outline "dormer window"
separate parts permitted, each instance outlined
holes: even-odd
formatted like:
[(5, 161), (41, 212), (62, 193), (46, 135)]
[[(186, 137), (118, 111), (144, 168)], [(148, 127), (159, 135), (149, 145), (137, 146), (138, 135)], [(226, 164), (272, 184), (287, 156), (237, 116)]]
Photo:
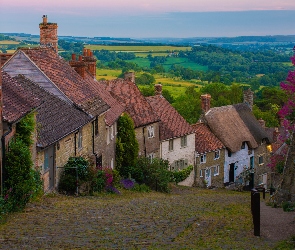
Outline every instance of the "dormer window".
[(243, 142), (241, 148), (241, 149), (245, 149), (246, 147), (246, 142)]
[(220, 158), (220, 150), (218, 150), (214, 152), (214, 160), (216, 160)]
[(200, 156), (200, 163), (206, 163), (206, 154), (204, 154)]
[(153, 138), (154, 136), (154, 128), (151, 124), (151, 126), (148, 126), (148, 138)]

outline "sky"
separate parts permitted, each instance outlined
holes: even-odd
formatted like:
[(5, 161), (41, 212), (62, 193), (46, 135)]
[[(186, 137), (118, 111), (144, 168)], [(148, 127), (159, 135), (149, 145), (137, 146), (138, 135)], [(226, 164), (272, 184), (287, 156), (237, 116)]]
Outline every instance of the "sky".
[(295, 0), (81, 0), (3, 0), (0, 6), (0, 33), (20, 33), (39, 34), (39, 24), (42, 20), (42, 15), (48, 15), (48, 21), (58, 23), (58, 35), (99, 37), (101, 36), (138, 38), (165, 37), (183, 38), (188, 37), (224, 37), (256, 35), (294, 35), (295, 11)]

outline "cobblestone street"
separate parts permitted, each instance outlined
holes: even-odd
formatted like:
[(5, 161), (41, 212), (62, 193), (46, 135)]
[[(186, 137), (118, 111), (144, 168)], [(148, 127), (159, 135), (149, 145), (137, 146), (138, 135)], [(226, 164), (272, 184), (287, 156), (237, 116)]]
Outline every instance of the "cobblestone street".
[(265, 236), (259, 237), (254, 237), (250, 207), (250, 194), (223, 190), (205, 190), (193, 188), (179, 188), (174, 188), (171, 194), (125, 192), (121, 195), (107, 195), (88, 197), (70, 197), (58, 195), (51, 195), (44, 198), (41, 202), (30, 204), (23, 213), (13, 214), (5, 225), (0, 226), (0, 249), (7, 249), (271, 249), (278, 239), (273, 240)]

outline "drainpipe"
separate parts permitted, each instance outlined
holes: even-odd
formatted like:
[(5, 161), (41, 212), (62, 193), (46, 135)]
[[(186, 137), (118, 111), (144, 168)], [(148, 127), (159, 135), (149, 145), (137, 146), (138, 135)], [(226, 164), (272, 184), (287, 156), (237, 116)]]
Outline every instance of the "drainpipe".
[(77, 141), (76, 137), (77, 133), (75, 133), (74, 136), (74, 153), (75, 157), (77, 153), (76, 146), (76, 139)]
[(3, 196), (3, 178), (5, 166), (5, 151), (6, 153), (5, 144), (5, 137), (9, 134), (10, 134), (12, 130), (12, 126), (10, 123), (8, 126), (8, 131), (4, 133), (2, 137), (1, 136), (2, 152), (2, 157), (1, 174), (1, 196)]
[(147, 157), (146, 153), (146, 149), (145, 136), (145, 127), (143, 127), (143, 136), (144, 150), (144, 156)]
[(92, 152), (95, 156), (95, 128), (94, 123), (96, 122), (92, 122)]

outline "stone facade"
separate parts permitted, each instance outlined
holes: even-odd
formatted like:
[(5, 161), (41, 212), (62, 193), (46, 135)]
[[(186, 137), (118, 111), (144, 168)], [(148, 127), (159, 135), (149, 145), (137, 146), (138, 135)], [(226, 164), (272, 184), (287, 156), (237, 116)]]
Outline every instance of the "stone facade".
[[(225, 149), (219, 149), (221, 150), (212, 151), (205, 154), (199, 155), (197, 155), (196, 160), (196, 185), (199, 186), (205, 186), (223, 187), (224, 185), (224, 172), (223, 168), (225, 159)], [(205, 157), (203, 156), (206, 155)]]
[(270, 161), (270, 150), (268, 150), (267, 146), (268, 145), (264, 142), (259, 145), (259, 147), (254, 150), (255, 157), (254, 158), (254, 167), (255, 171), (254, 178), (254, 186), (257, 186), (261, 184), (267, 189), (270, 188), (272, 180), (271, 179), (271, 170), (267, 165)]
[[(160, 147), (159, 134), (159, 124), (158, 122), (150, 124), (144, 127), (141, 127), (135, 128), (135, 133), (139, 146), (139, 156), (156, 158), (155, 157), (159, 158), (160, 157), (160, 153), (159, 151)], [(149, 131), (147, 130), (152, 127), (153, 129), (153, 136), (149, 136)]]
[[(162, 141), (160, 147), (160, 157), (163, 159), (168, 160), (171, 165), (171, 170), (183, 169), (189, 166), (189, 165), (193, 165), (194, 167), (195, 161), (194, 163), (195, 147), (195, 134), (188, 134), (190, 135), (186, 135), (187, 146), (181, 146), (181, 137), (172, 139), (170, 140)], [(172, 146), (173, 143), (173, 148)], [(170, 149), (169, 147), (170, 144)]]

